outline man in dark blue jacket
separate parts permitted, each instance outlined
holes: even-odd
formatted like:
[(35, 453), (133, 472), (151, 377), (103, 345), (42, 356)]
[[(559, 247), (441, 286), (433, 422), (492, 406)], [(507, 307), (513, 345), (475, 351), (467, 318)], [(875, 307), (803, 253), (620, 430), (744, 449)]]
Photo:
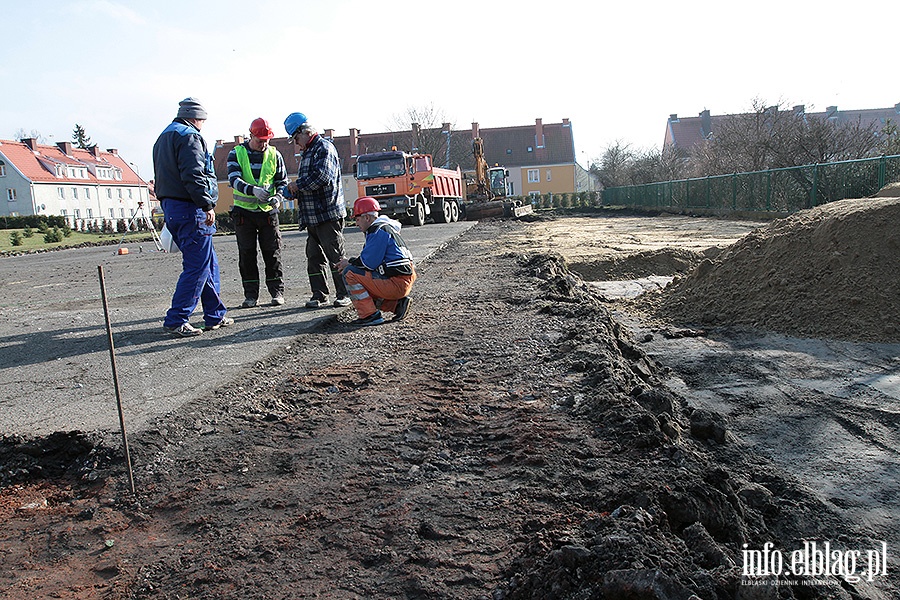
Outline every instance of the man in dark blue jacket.
[[(215, 209), (218, 193), (212, 159), (200, 131), (207, 117), (207, 112), (195, 98), (189, 97), (180, 102), (176, 118), (160, 135), (153, 148), (155, 179), (155, 192), (161, 203), (167, 228), (182, 254), (183, 270), (176, 285), (171, 307), (167, 312), (163, 325), (166, 331), (176, 336), (187, 337), (199, 335), (204, 329), (210, 330), (233, 324), (234, 320), (226, 316), (226, 308), (220, 296), (220, 281), (218, 261), (213, 247), (212, 236), (215, 231)], [(204, 321), (202, 329), (193, 327), (188, 321), (199, 301), (202, 305)]]

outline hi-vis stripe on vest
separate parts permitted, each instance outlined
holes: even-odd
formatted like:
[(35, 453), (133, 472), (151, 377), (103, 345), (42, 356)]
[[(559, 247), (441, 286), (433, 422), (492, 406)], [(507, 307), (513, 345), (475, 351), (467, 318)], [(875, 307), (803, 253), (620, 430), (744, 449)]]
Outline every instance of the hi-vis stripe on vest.
[[(276, 152), (275, 148), (270, 146), (266, 149), (260, 171), (260, 175), (258, 180), (254, 178), (247, 148), (241, 144), (234, 147), (235, 155), (242, 172), (242, 179), (252, 185), (267, 188), (272, 184), (278, 167)], [(256, 196), (244, 194), (234, 188), (234, 205), (252, 211), (268, 211), (272, 207), (267, 203), (260, 203)], [(243, 198), (251, 199), (249, 201)]]

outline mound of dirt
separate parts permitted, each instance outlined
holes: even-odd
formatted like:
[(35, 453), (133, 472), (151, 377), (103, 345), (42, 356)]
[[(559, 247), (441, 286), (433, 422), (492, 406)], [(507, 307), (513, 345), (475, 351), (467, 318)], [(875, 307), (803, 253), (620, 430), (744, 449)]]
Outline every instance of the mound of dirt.
[(685, 278), (675, 281), (655, 300), (659, 314), (678, 321), (707, 325), (746, 325), (800, 337), (820, 337), (858, 341), (899, 341), (900, 337), (896, 316), (900, 310), (900, 272), (896, 267), (900, 252), (900, 232), (896, 225), (900, 216), (900, 198), (885, 197), (873, 199), (844, 200), (797, 213), (750, 233), (712, 260), (705, 260)]
[(696, 267), (704, 259), (716, 254), (713, 252), (702, 254), (690, 250), (678, 248), (665, 248), (657, 250), (644, 251), (627, 255), (615, 255), (596, 260), (572, 262), (569, 267), (572, 271), (577, 272), (584, 280), (593, 281), (628, 280), (652, 276), (671, 276), (685, 273)]

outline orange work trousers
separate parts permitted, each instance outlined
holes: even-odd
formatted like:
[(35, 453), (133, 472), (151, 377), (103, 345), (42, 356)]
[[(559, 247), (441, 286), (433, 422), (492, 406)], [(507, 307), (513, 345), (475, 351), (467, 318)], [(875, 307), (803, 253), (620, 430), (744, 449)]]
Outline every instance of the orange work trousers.
[(387, 312), (394, 312), (396, 305), (396, 301), (408, 295), (416, 278), (415, 269), (411, 275), (403, 275), (387, 278), (373, 277), (372, 272), (352, 265), (346, 268), (343, 273), (351, 300), (360, 318), (365, 318), (375, 313), (378, 309), (375, 303), (380, 301), (380, 309)]

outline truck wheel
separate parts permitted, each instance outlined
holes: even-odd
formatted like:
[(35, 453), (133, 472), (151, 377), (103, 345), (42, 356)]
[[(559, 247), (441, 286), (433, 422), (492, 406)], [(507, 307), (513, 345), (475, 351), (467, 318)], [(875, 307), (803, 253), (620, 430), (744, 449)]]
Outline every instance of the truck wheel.
[(426, 216), (425, 205), (421, 202), (417, 202), (414, 210), (414, 214), (412, 217), (412, 225), (416, 226), (420, 226), (424, 225)]
[(436, 199), (434, 207), (433, 215), (435, 223), (447, 223), (452, 222), (452, 201), (441, 199)]
[(450, 201), (451, 209), (451, 217), (450, 222), (458, 222), (460, 215), (460, 208), (458, 202), (454, 201)]

